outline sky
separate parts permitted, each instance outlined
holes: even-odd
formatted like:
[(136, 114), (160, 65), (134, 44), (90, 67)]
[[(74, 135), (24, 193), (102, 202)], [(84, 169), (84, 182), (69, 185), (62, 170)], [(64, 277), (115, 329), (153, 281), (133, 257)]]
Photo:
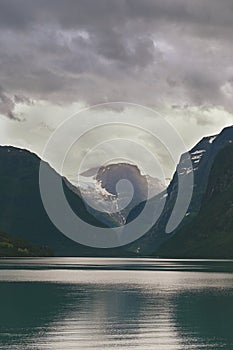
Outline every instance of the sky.
[[(29, 149), (43, 156), (45, 146), (55, 131), (73, 116), (71, 128), (54, 143), (53, 151), (46, 155), (51, 164), (57, 168), (62, 150), (71, 134), (80, 133), (80, 124), (89, 131), (94, 124), (95, 128), (72, 146), (72, 151), (65, 162), (64, 173), (74, 175), (83, 158), (88, 154), (84, 168), (98, 166), (104, 158), (131, 160), (144, 168), (145, 173), (159, 176), (148, 153), (154, 153), (166, 178), (171, 177), (179, 157), (180, 147), (174, 155), (166, 154), (158, 144), (155, 135), (149, 135), (153, 123), (159, 114), (178, 135), (188, 150), (204, 136), (219, 133), (223, 127), (233, 124), (233, 53), (232, 44), (233, 22), (233, 0), (55, 0), (0, 0), (0, 144), (10, 144)], [(129, 146), (122, 142), (94, 149), (95, 143), (99, 146), (110, 133), (113, 139), (122, 137), (131, 142)], [(119, 123), (130, 121), (130, 126), (101, 130), (95, 125), (119, 120)], [(143, 147), (148, 156), (138, 150), (132, 155), (132, 143)], [(157, 125), (156, 137), (163, 139), (163, 133)], [(108, 158), (100, 157), (108, 152)], [(142, 128), (138, 130), (139, 123)]]

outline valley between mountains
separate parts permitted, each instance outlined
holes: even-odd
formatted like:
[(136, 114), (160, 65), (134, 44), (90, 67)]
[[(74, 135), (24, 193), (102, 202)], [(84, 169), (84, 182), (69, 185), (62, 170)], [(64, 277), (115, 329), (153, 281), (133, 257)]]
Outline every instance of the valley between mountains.
[[(124, 163), (112, 164), (81, 174), (81, 182), (71, 181), (65, 178), (61, 178), (66, 198), (74, 212), (83, 220), (91, 225), (99, 227), (115, 227), (122, 226), (134, 220), (142, 211), (146, 203), (154, 210), (160, 205), (161, 200), (165, 200), (164, 208), (157, 222), (139, 239), (125, 246), (109, 249), (91, 248), (77, 243), (68, 238), (56, 228), (49, 218), (43, 206), (40, 194), (39, 183), (39, 168), (41, 160), (38, 156), (28, 151), (8, 146), (0, 146), (0, 231), (4, 233), (0, 235), (0, 256), (13, 256), (18, 254), (28, 256), (42, 255), (69, 256), (148, 257), (182, 258), (233, 258), (233, 133), (233, 127), (229, 127), (222, 130), (220, 134), (203, 138), (190, 152), (182, 155), (173, 177), (168, 187), (164, 188), (159, 180), (142, 174), (137, 166)], [(166, 233), (166, 227), (173, 210), (179, 190), (179, 178), (188, 179), (191, 173), (194, 178), (192, 198), (188, 209), (180, 225), (170, 233)], [(118, 182), (124, 179), (133, 185), (134, 192), (128, 204), (121, 210), (121, 201), (126, 202), (129, 195), (123, 186), (120, 193), (116, 187)], [(45, 162), (46, 166), (54, 179), (61, 176)], [(85, 203), (85, 196), (97, 202), (97, 207), (93, 206), (93, 202)], [(186, 167), (188, 157), (191, 161), (192, 167)], [(23, 247), (18, 244), (24, 242)]]

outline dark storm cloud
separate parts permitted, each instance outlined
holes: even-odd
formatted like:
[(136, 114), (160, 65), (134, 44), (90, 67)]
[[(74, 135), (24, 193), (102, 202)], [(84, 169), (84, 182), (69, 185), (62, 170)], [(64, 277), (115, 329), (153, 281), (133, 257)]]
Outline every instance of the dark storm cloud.
[(56, 22), (65, 28), (80, 28), (113, 27), (131, 20), (141, 20), (146, 23), (155, 20), (181, 22), (191, 24), (199, 24), (215, 26), (232, 26), (233, 21), (232, 18), (233, 4), (231, 0), (205, 0), (201, 1), (185, 0), (98, 0), (95, 1), (91, 0), (39, 0), (35, 1), (27, 0), (1, 0), (0, 22), (2, 27), (24, 29), (36, 23), (50, 22)]
[(15, 106), (14, 101), (8, 96), (7, 95), (4, 91), (2, 87), (0, 87), (0, 113), (6, 116), (10, 119), (14, 120), (18, 120), (18, 119), (15, 115), (13, 111)]
[(18, 121), (22, 121), (25, 119), (20, 118), (15, 112), (15, 108), (17, 104), (22, 103), (29, 105), (32, 105), (33, 103), (34, 102), (27, 97), (18, 95), (14, 95), (13, 97), (8, 95), (0, 85), (0, 114), (2, 114), (9, 118), (9, 119)]
[[(0, 0), (0, 82), (12, 96), (19, 95), (29, 99), (41, 99), (56, 103), (66, 103), (81, 101), (91, 104), (109, 101), (124, 100), (152, 106), (160, 103), (182, 105), (211, 105), (222, 106), (229, 111), (233, 111), (233, 99), (229, 87), (233, 74), (233, 51), (231, 45), (233, 29), (233, 0), (93, 0), (36, 0)], [(3, 95), (3, 106), (0, 112), (12, 117), (14, 108), (14, 98)]]

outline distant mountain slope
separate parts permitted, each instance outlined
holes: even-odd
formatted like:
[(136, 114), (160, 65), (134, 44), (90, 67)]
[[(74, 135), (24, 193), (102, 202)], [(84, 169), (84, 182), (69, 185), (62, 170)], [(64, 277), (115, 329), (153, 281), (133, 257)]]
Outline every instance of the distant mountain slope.
[[(83, 246), (70, 240), (53, 225), (44, 209), (40, 195), (39, 184), (39, 172), (40, 160), (35, 154), (12, 147), (0, 147), (0, 229), (14, 237), (19, 237), (38, 245), (47, 246), (53, 250), (55, 255), (74, 256), (152, 256), (168, 239), (174, 239), (174, 235), (195, 218), (198, 213), (206, 191), (211, 168), (216, 157), (220, 150), (233, 141), (233, 126), (225, 129), (218, 135), (204, 138), (188, 153), (182, 155), (173, 178), (167, 190), (148, 201), (149, 211), (153, 214), (147, 218), (149, 222), (153, 222), (153, 215), (160, 206), (161, 200), (166, 200), (165, 206), (161, 216), (154, 226), (141, 238), (134, 242), (121, 248), (111, 249), (96, 249)], [(190, 176), (192, 170), (194, 178), (193, 196), (187, 214), (178, 228), (170, 234), (165, 234), (165, 229), (175, 204), (178, 192), (178, 176), (185, 178)], [(93, 225), (102, 227), (116, 225), (110, 215), (105, 217), (106, 213), (101, 213), (87, 206), (81, 198), (79, 190), (63, 178), (63, 186), (66, 197), (72, 208), (83, 220)], [(135, 218), (141, 211), (145, 204), (143, 201), (130, 212), (127, 222)], [(187, 168), (185, 160), (190, 156), (193, 168)], [(46, 164), (54, 179), (60, 176)], [(148, 227), (147, 223), (142, 222), (142, 226)]]
[(155, 195), (163, 191), (165, 188), (161, 182), (161, 181), (148, 175), (142, 175), (140, 169), (135, 165), (130, 164), (126, 163), (119, 163), (115, 164), (110, 164), (99, 168), (96, 177), (97, 181), (101, 183), (101, 186), (111, 193), (115, 195), (117, 194), (116, 189), (116, 185), (121, 179), (125, 179), (129, 181), (132, 185), (134, 189), (134, 202), (137, 203), (146, 199), (150, 196)]
[(168, 241), (164, 244), (156, 254), (162, 257), (177, 258), (233, 258), (233, 144), (229, 144), (218, 154), (214, 162), (210, 175), (206, 192), (204, 196), (200, 212), (193, 220), (186, 225)]
[[(38, 245), (47, 246), (53, 250), (55, 255), (76, 256), (102, 256), (115, 254), (112, 250), (98, 249), (93, 249), (76, 243), (64, 236), (53, 224), (50, 220), (43, 206), (40, 194), (39, 183), (39, 173), (40, 159), (33, 153), (13, 147), (0, 147), (0, 229), (14, 237), (18, 237)], [(85, 221), (95, 226), (105, 226), (101, 222), (88, 212), (84, 203), (77, 192), (72, 191), (72, 185), (68, 183), (66, 179), (63, 179), (63, 185), (65, 194), (73, 210)], [(48, 170), (51, 172), (51, 177), (60, 177), (47, 163)], [(121, 254), (116, 250), (116, 254)]]
[(53, 251), (45, 247), (42, 247), (34, 245), (26, 241), (10, 237), (4, 233), (0, 233), (0, 257), (40, 257), (53, 256)]
[[(222, 148), (233, 141), (233, 127), (227, 127), (218, 135), (205, 137), (187, 153), (182, 155), (172, 180), (166, 192), (162, 193), (151, 200), (150, 205), (156, 207), (165, 194), (166, 196), (166, 203), (162, 214), (156, 224), (151, 228), (147, 234), (126, 248), (130, 251), (136, 252), (140, 255), (151, 255), (161, 244), (170, 239), (175, 232), (194, 218), (198, 213), (207, 187), (210, 171), (216, 156)], [(165, 233), (166, 226), (173, 210), (177, 198), (178, 190), (178, 176), (185, 177), (189, 177), (192, 170), (194, 177), (194, 182), (192, 199), (186, 215), (176, 231), (169, 234)], [(188, 157), (191, 159), (193, 170), (184, 166), (185, 162)], [(131, 212), (130, 216), (136, 216), (141, 209), (140, 205)]]
[[(71, 181), (81, 192), (84, 197), (92, 207), (96, 208), (108, 214), (101, 218), (102, 221), (109, 225), (109, 217), (116, 222), (116, 226), (120, 226), (125, 224), (130, 211), (140, 203), (164, 191), (165, 187), (159, 179), (146, 175), (142, 175), (140, 169), (135, 165), (127, 163), (114, 163), (96, 168), (90, 169), (72, 178)], [(121, 180), (126, 180), (132, 185), (130, 186), (126, 181), (125, 187), (121, 181), (121, 186), (119, 186)], [(94, 216), (95, 214), (91, 208), (91, 212)]]

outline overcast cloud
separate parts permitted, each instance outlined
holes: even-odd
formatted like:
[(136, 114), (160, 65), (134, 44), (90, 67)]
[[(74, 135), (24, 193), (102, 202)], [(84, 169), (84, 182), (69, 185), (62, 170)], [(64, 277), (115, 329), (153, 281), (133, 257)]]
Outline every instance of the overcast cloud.
[[(189, 135), (187, 128), (188, 122), (196, 126), (190, 133), (191, 143), (201, 137), (200, 124), (203, 128), (203, 134), (219, 130), (231, 121), (233, 110), (233, 50), (232, 46), (233, 24), (233, 0), (69, 0), (0, 0), (0, 114), (5, 118), (10, 118), (10, 123), (6, 129), (9, 135), (8, 140), (25, 139), (25, 145), (29, 144), (34, 150), (39, 140), (27, 137), (22, 130), (29, 128), (42, 126), (41, 141), (48, 133), (48, 128), (55, 126), (52, 105), (56, 114), (58, 106), (62, 106), (65, 119), (74, 103), (86, 106), (109, 101), (127, 101), (169, 112), (169, 117), (175, 126), (178, 117), (177, 127), (186, 139)], [(207, 115), (202, 111), (213, 111), (213, 116)], [(37, 108), (43, 104), (40, 115)], [(18, 127), (19, 121), (25, 126)], [(220, 115), (216, 121), (216, 112)], [(48, 108), (43, 107), (47, 102)]]

